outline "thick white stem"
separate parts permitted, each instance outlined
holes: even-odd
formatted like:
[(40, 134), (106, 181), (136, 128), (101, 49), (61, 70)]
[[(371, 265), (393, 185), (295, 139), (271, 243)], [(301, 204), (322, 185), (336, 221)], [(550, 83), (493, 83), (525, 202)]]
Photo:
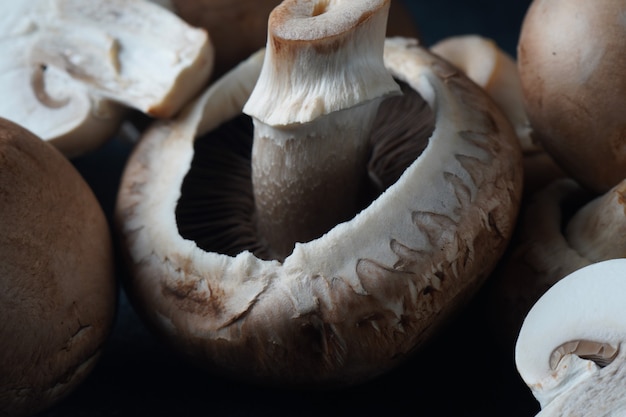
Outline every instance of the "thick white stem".
[(296, 242), (305, 242), (318, 237), (338, 223), (348, 219), (356, 213), (360, 202), (359, 195), (365, 183), (369, 133), (381, 99), (401, 91), (385, 67), (383, 55), (389, 0), (363, 0), (358, 2), (342, 0), (286, 0), (272, 12), (269, 21), (267, 50), (262, 70), (257, 84), (243, 110), (254, 118), (255, 134), (252, 156), (252, 173), (259, 238), (266, 240), (270, 251), (280, 260), (290, 254)]
[(318, 237), (340, 222), (350, 219), (358, 210), (366, 177), (366, 165), (369, 151), (367, 141), (380, 100), (374, 100), (363, 105), (320, 118), (314, 122), (282, 130), (274, 129), (255, 119), (255, 134), (252, 152), (253, 185), (259, 235), (265, 240), (276, 257), (282, 259), (291, 253), (295, 242), (306, 242)]
[(307, 123), (321, 116), (351, 107), (375, 98), (390, 94), (399, 94), (400, 89), (384, 65), (383, 55), (389, 0), (286, 0), (271, 13), (269, 20), (268, 39), (264, 64), (257, 84), (244, 108), (245, 113), (272, 126), (286, 126), (298, 123)]

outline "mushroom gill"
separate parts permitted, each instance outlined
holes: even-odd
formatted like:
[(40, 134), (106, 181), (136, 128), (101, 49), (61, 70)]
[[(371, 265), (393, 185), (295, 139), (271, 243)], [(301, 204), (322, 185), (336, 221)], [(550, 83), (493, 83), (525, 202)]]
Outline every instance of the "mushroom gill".
[(577, 340), (564, 343), (554, 350), (550, 357), (550, 367), (555, 370), (558, 368), (560, 362), (565, 355), (574, 354), (581, 358), (590, 360), (600, 367), (604, 367), (611, 363), (617, 356), (619, 352), (619, 348), (609, 343), (605, 343), (587, 340)]
[[(276, 258), (272, 249), (257, 233), (254, 199), (251, 176), (251, 156), (253, 133), (253, 125), (250, 117), (243, 114), (224, 123), (218, 128), (196, 139), (194, 145), (194, 155), (188, 172), (181, 186), (181, 195), (176, 208), (176, 220), (181, 236), (194, 241), (202, 250), (233, 256), (248, 250), (259, 258), (267, 260)], [(418, 158), (427, 145), (435, 126), (434, 113), (423, 98), (406, 83), (396, 80), (402, 89), (403, 95), (388, 98), (380, 106), (369, 141), (370, 150), (367, 165), (363, 167), (363, 191), (356, 205), (360, 210), (366, 207), (399, 178), (407, 167)]]

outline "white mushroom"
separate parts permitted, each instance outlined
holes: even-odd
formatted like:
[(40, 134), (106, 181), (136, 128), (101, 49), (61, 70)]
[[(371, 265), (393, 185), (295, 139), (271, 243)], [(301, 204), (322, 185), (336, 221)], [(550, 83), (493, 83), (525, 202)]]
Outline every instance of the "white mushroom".
[[(388, 0), (357, 2), (288, 0), (273, 13), (267, 53), (259, 52), (216, 82), (176, 120), (154, 124), (135, 149), (124, 172), (116, 208), (116, 219), (131, 272), (128, 288), (138, 310), (152, 327), (175, 347), (215, 370), (239, 379), (281, 383), (342, 385), (363, 381), (393, 367), (407, 357), (477, 290), (490, 272), (511, 236), (521, 192), (521, 151), (511, 125), (484, 92), (460, 72), (409, 39), (382, 40)], [(281, 242), (285, 257), (266, 255), (276, 249), (257, 234), (257, 222), (273, 222), (280, 229), (279, 218), (260, 219), (252, 195), (255, 154), (250, 136), (243, 140), (235, 130), (252, 130), (250, 119), (240, 113), (245, 106), (258, 119), (255, 140), (262, 136), (285, 156), (285, 163), (307, 159), (306, 166), (317, 170), (311, 152), (314, 148), (327, 172), (320, 172), (326, 183), (341, 182), (342, 158), (366, 158), (336, 153), (334, 146), (364, 146), (365, 130), (375, 116), (378, 97), (397, 92), (396, 82), (403, 85), (404, 101), (420, 95), (427, 101), (426, 114), (434, 114), (435, 127), (425, 144), (413, 135), (420, 113), (409, 104), (409, 114), (389, 113), (383, 119), (400, 132), (412, 132), (403, 140), (420, 149), (402, 173), (362, 208), (354, 204), (354, 193), (321, 194), (322, 203), (337, 205), (341, 199), (354, 210), (348, 218), (338, 220), (311, 240)], [(283, 183), (315, 191), (316, 185), (299, 182), (296, 170), (284, 168), (266, 179), (281, 183), (283, 171), (295, 179)], [(367, 160), (361, 161), (361, 175), (353, 173), (344, 186), (367, 185)], [(269, 200), (284, 200), (281, 187), (274, 187)], [(344, 124), (356, 134), (341, 144)], [(293, 220), (289, 205), (300, 201), (277, 201)], [(311, 218), (310, 207), (302, 207), (295, 217)], [(310, 155), (290, 154), (291, 149), (305, 149)], [(186, 218), (193, 213), (197, 221), (191, 226)], [(271, 112), (282, 104), (294, 107)], [(243, 126), (234, 124), (241, 118), (248, 121)], [(203, 181), (192, 181), (192, 175), (200, 175)], [(256, 97), (265, 90), (265, 98)]]
[(516, 365), (521, 376), (539, 402), (542, 409), (538, 416), (569, 416), (596, 417), (623, 416), (626, 408), (626, 348), (626, 329), (623, 321), (626, 316), (626, 259), (614, 259), (593, 264), (573, 272), (556, 284), (540, 298), (527, 315), (519, 334), (515, 352)]
[(0, 89), (6, 93), (0, 104), (0, 115), (25, 127), (44, 139), (50, 141), (68, 156), (74, 156), (95, 148), (118, 128), (124, 107), (138, 109), (154, 117), (171, 117), (205, 85), (212, 67), (212, 49), (206, 31), (191, 27), (170, 11), (144, 0), (81, 1), (77, 0), (31, 0), (5, 3), (0, 21), (0, 49), (4, 57), (0, 62)]

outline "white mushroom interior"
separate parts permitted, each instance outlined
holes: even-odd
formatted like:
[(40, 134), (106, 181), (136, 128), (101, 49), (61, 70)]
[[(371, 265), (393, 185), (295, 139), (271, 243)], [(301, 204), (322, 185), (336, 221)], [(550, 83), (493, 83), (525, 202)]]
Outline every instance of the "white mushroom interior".
[[(12, 94), (0, 103), (0, 115), (26, 127), (45, 140), (73, 141), (80, 140), (74, 136), (97, 137), (110, 135), (118, 125), (121, 114), (121, 106), (131, 107), (157, 117), (169, 117), (175, 114), (188, 99), (204, 85), (212, 69), (212, 47), (205, 31), (193, 28), (166, 9), (145, 0), (120, 1), (31, 0), (7, 3), (0, 21), (0, 48), (5, 58), (0, 63), (0, 88)], [(60, 147), (69, 152), (75, 147), (74, 143)]]
[[(610, 391), (612, 377), (617, 385), (623, 384), (622, 380), (624, 357), (623, 346), (626, 335), (623, 318), (626, 313), (624, 298), (626, 287), (626, 259), (615, 259), (592, 264), (573, 272), (550, 288), (535, 304), (526, 317), (519, 334), (515, 352), (515, 360), (520, 374), (543, 408), (554, 407), (551, 403), (560, 404), (571, 402), (579, 403), (576, 398), (582, 391), (595, 390), (596, 384), (601, 390)], [(593, 413), (585, 415), (606, 415)], [(598, 380), (606, 381), (599, 385)]]

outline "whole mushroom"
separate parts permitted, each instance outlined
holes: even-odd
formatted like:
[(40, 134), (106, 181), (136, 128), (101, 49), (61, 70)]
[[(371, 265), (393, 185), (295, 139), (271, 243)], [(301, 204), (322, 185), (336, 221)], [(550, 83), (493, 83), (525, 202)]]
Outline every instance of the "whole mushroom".
[(606, 192), (626, 177), (626, 119), (623, 114), (626, 103), (626, 4), (623, 0), (534, 0), (524, 19), (518, 44), (518, 64), (522, 84), (525, 108), (532, 126), (534, 136), (566, 173), (584, 186), (596, 192)]
[(626, 386), (626, 358), (624, 320), (626, 313), (626, 259), (621, 258), (595, 263), (573, 272), (550, 288), (534, 305), (524, 320), (515, 349), (515, 359), (519, 373), (541, 405), (538, 417), (559, 416), (603, 417), (622, 416), (626, 405), (624, 393)]
[(56, 403), (75, 389), (94, 368), (110, 330), (115, 312), (116, 294), (113, 251), (109, 227), (98, 201), (78, 172), (56, 149), (20, 126), (5, 119), (0, 119), (0, 289), (0, 416), (19, 416), (32, 415)]
[(132, 301), (149, 325), (173, 346), (209, 368), (234, 378), (269, 383), (330, 386), (351, 384), (367, 380), (401, 363), (474, 294), (489, 274), (512, 234), (521, 192), (521, 151), (511, 124), (484, 92), (456, 69), (418, 45), (414, 39), (384, 39), (388, 0), (368, 0), (355, 2), (287, 0), (271, 12), (268, 45), (216, 82), (177, 119), (152, 125), (133, 152), (123, 175), (116, 207), (116, 220), (131, 275), (127, 284)]

